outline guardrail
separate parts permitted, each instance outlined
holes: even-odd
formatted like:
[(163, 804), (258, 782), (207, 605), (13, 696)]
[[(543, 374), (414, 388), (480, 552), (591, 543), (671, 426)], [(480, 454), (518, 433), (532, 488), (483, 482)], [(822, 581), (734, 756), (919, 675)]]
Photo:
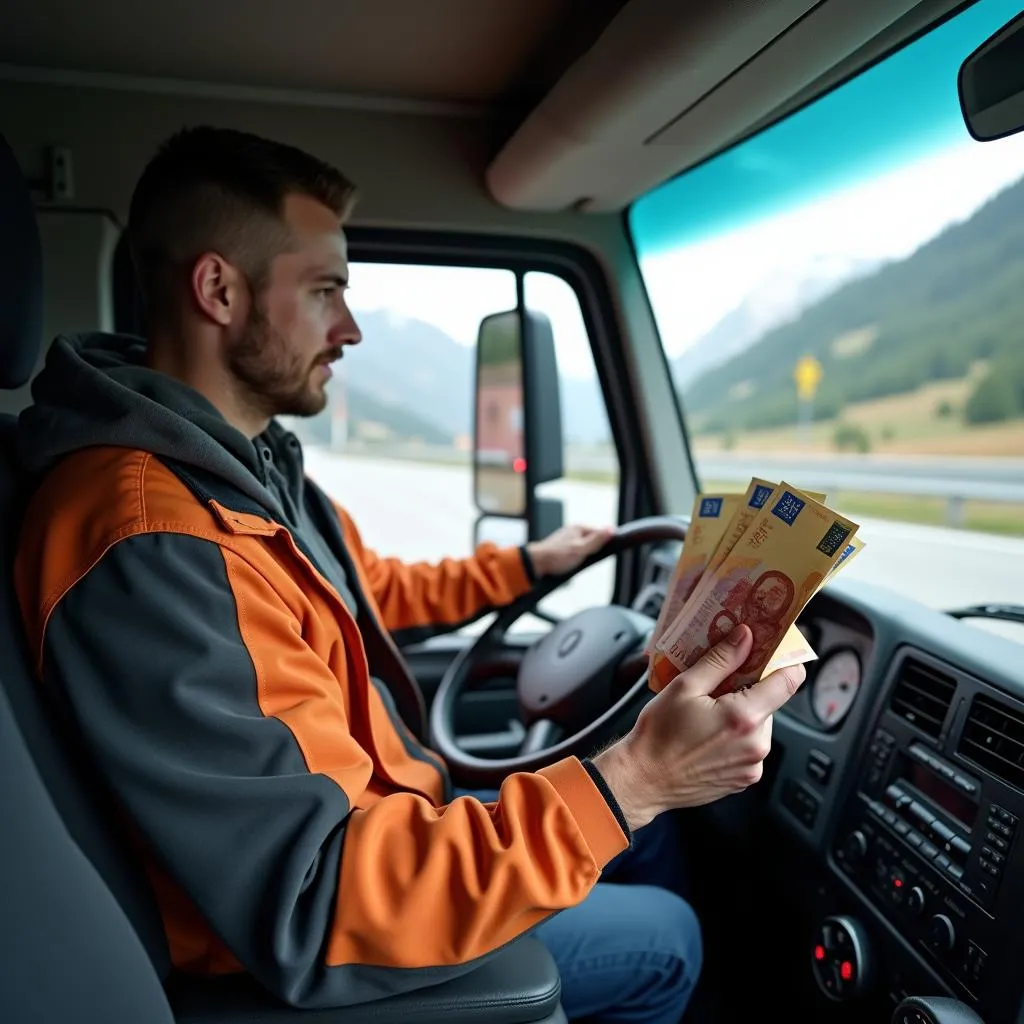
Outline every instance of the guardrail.
[(902, 458), (879, 456), (852, 456), (789, 458), (768, 455), (760, 456), (748, 455), (732, 457), (712, 456), (696, 457), (702, 479), (733, 483), (747, 481), (753, 476), (789, 480), (796, 484), (835, 495), (844, 492), (876, 493), (935, 498), (945, 502), (946, 525), (957, 527), (964, 526), (966, 501), (972, 500), (1001, 503), (1024, 503), (1024, 459)]
[[(946, 523), (957, 528), (964, 524), (966, 501), (1024, 504), (1024, 458), (914, 457), (841, 455), (781, 456), (776, 453), (697, 453), (696, 460), (701, 480), (743, 485), (754, 476), (783, 481), (836, 495), (842, 493), (873, 493), (936, 498), (945, 502)], [(469, 453), (455, 449), (414, 444), (390, 443), (359, 446), (347, 445), (342, 449), (346, 454), (437, 462), (469, 466)], [(617, 471), (616, 455), (609, 449), (569, 446), (566, 452), (566, 473), (613, 477)]]

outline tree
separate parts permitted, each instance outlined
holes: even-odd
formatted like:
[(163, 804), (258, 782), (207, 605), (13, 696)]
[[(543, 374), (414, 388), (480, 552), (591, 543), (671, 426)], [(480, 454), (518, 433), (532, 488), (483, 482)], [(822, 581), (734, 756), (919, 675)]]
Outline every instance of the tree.
[(1015, 372), (1011, 360), (1006, 360), (1005, 364), (1001, 361), (995, 361), (986, 376), (981, 380), (968, 400), (965, 407), (965, 417), (968, 423), (977, 424), (1001, 422), (1015, 417), (1024, 413), (1024, 404), (1021, 399), (1024, 392), (1024, 385)]

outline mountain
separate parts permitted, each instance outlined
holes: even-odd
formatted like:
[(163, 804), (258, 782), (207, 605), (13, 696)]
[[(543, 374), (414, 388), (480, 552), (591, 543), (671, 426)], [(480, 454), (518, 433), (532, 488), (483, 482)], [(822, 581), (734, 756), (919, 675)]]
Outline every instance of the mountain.
[[(454, 439), (452, 433), (402, 407), (380, 399), (358, 388), (343, 383), (336, 378), (327, 386), (332, 404), (340, 404), (339, 393), (344, 390), (344, 400), (348, 415), (347, 428), (349, 435), (372, 439), (398, 438), (404, 440), (418, 440), (428, 444), (447, 446), (452, 444)], [(304, 441), (325, 444), (330, 442), (332, 433), (332, 417), (330, 411), (308, 419), (289, 417), (281, 420)]]
[(364, 338), (359, 346), (346, 352), (341, 369), (352, 394), (361, 396), (357, 401), (375, 401), (396, 411), (403, 410), (440, 430), (450, 437), (471, 430), (474, 362), (472, 350), (458, 343), (442, 330), (422, 320), (400, 317), (386, 310), (359, 313), (357, 319)]
[[(431, 443), (450, 443), (455, 435), (472, 433), (475, 360), (474, 349), (460, 344), (437, 327), (420, 320), (396, 316), (385, 309), (358, 313), (364, 343), (347, 352), (340, 369), (346, 383), (350, 417), (384, 423), (399, 437), (416, 436), (442, 438)], [(592, 443), (610, 438), (604, 402), (596, 378), (583, 379), (560, 377), (563, 427), (566, 439), (578, 443)]]
[(360, 388), (349, 385), (345, 390), (350, 432), (362, 427), (363, 433), (369, 433), (367, 425), (383, 427), (393, 435), (406, 440), (416, 439), (432, 445), (451, 445), (454, 439), (453, 433), (404, 406), (381, 399)]
[[(806, 353), (817, 357), (825, 371), (815, 403), (816, 418), (832, 418), (847, 404), (915, 390), (929, 381), (963, 379), (979, 361), (991, 364), (990, 376), (1021, 373), (1024, 338), (1024, 178), (997, 194), (965, 221), (949, 226), (905, 259), (891, 262), (838, 288), (793, 319), (772, 329), (751, 347), (689, 383), (684, 392), (686, 406), (703, 432), (774, 427), (795, 423), (797, 411), (792, 375), (797, 360)], [(1022, 381), (1012, 387), (985, 385), (997, 395), (986, 400), (986, 418), (992, 419), (991, 401), (1003, 402), (1008, 417)]]
[(707, 372), (743, 352), (772, 329), (797, 318), (800, 314), (847, 282), (876, 270), (880, 261), (831, 254), (814, 256), (798, 268), (779, 269), (764, 275), (738, 305), (673, 361), (673, 372), (678, 385), (684, 388)]

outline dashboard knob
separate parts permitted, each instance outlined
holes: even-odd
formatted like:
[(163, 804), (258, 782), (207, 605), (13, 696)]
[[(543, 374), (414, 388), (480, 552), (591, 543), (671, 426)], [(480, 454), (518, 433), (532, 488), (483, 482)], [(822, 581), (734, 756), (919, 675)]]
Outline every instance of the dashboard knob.
[(956, 934), (954, 926), (950, 918), (943, 914), (935, 914), (930, 920), (928, 930), (928, 943), (935, 952), (946, 953), (953, 949), (956, 939)]
[(844, 842), (843, 851), (846, 858), (852, 863), (859, 863), (866, 855), (868, 851), (868, 846), (867, 839), (863, 832), (859, 830), (855, 830), (846, 837)]
[(872, 986), (873, 965), (868, 936), (862, 925), (853, 918), (844, 915), (826, 917), (817, 928), (814, 938), (812, 968), (816, 983), (827, 997), (835, 1001), (846, 1001), (862, 995)]
[(919, 915), (923, 911), (925, 903), (925, 895), (922, 889), (918, 886), (913, 886), (907, 894), (905, 904), (908, 911), (915, 916)]

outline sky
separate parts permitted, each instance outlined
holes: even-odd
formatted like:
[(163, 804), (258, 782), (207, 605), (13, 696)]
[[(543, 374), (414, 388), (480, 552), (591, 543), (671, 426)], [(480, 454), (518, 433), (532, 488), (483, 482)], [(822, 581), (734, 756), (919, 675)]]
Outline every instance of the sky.
[[(510, 271), (481, 268), (354, 263), (350, 268), (350, 287), (346, 298), (357, 319), (360, 311), (384, 310), (395, 316), (419, 319), (435, 325), (462, 345), (475, 345), (479, 323), (486, 315), (516, 307), (515, 277)], [(560, 374), (581, 379), (594, 377), (594, 363), (578, 300), (573, 289), (562, 279), (549, 273), (531, 272), (526, 275), (524, 287), (527, 308), (546, 314), (551, 320)]]

